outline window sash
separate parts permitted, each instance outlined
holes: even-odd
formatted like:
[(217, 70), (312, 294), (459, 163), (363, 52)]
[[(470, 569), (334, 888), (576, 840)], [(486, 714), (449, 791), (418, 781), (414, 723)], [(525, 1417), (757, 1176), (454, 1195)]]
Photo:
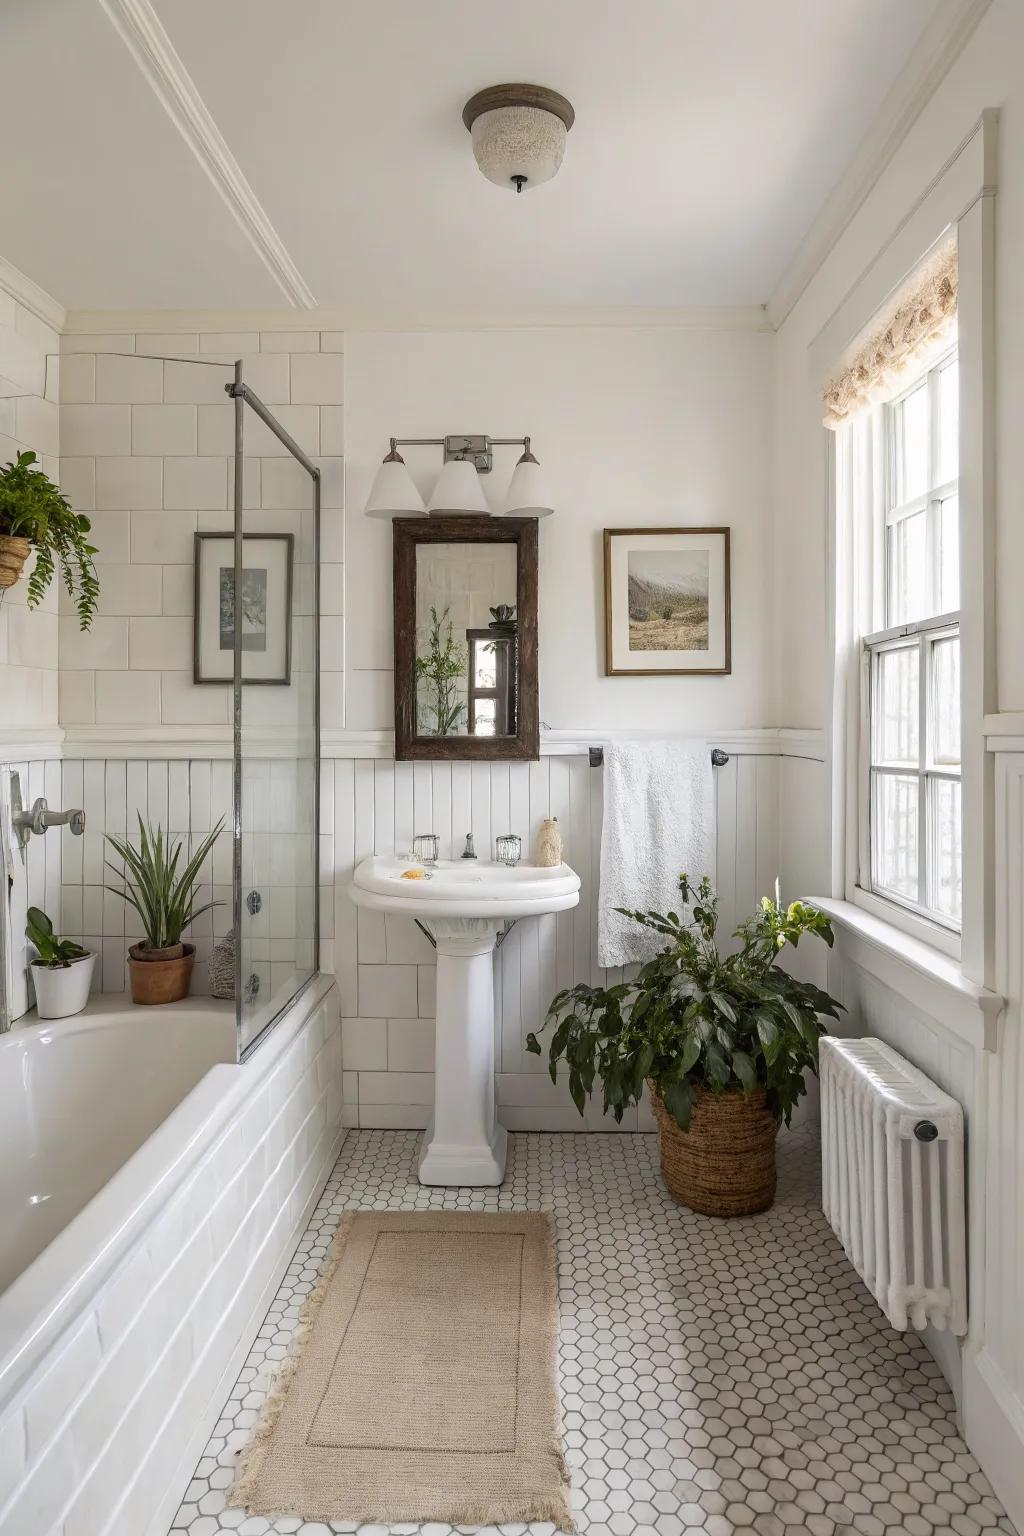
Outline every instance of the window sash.
[[(912, 516), (923, 514), (926, 518), (925, 539), (927, 558), (925, 602), (931, 613), (938, 609), (941, 599), (941, 549), (940, 526), (943, 502), (958, 494), (959, 476), (939, 478), (943, 467), (939, 450), (941, 406), (940, 377), (944, 370), (958, 359), (958, 346), (954, 343), (927, 371), (890, 402), (879, 408), (879, 435), (882, 447), (881, 484), (883, 515), (879, 520), (881, 543), (880, 558), (882, 587), (876, 610), (884, 626), (893, 626), (890, 602), (889, 532)], [(926, 484), (916, 496), (897, 501), (898, 474), (897, 469), (898, 436), (895, 426), (899, 409), (922, 385), (927, 391)]]
[[(937, 762), (933, 755), (933, 646), (940, 640), (959, 639), (959, 613), (897, 626), (863, 639), (860, 811), (862, 832), (860, 851), (860, 886), (883, 901), (889, 901), (957, 936), (962, 923), (928, 904), (929, 884), (934, 873), (930, 833), (930, 813), (933, 801), (932, 785), (941, 782), (961, 783), (963, 765)], [(876, 875), (876, 781), (884, 776), (917, 781), (917, 899), (884, 885)], [(878, 716), (879, 657), (909, 649), (907, 641), (917, 642), (918, 654), (917, 761), (887, 761), (876, 754), (876, 735)]]

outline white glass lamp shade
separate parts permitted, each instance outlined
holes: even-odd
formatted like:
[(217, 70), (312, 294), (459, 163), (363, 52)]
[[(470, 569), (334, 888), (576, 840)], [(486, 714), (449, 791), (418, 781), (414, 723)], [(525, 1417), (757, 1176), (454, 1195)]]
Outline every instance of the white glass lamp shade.
[(477, 165), (486, 178), (496, 185), (521, 191), (550, 180), (557, 174), (564, 156), (567, 132), (565, 123), (553, 113), (534, 106), (512, 105), (481, 113), (472, 124), (472, 144)]
[(386, 459), (380, 466), (375, 477), (365, 511), (367, 517), (382, 518), (391, 518), (399, 516), (425, 516), (424, 502), (403, 460), (396, 455)]
[(538, 517), (550, 516), (554, 510), (551, 493), (543, 469), (532, 454), (526, 453), (516, 464), (503, 509), (504, 514)]
[(467, 460), (452, 459), (445, 463), (429, 501), (427, 511), (429, 515), (489, 515), (490, 510), (481, 485), (479, 474), (474, 464)]

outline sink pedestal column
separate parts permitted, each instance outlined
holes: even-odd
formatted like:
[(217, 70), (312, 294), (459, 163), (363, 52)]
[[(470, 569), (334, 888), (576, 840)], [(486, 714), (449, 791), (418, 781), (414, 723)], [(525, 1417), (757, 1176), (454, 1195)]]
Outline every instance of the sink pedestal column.
[(499, 1185), (504, 1175), (508, 1132), (497, 1122), (495, 1105), (493, 953), (502, 922), (489, 918), (425, 918), (437, 946), (434, 1116), (425, 1133), (418, 1169), (420, 1182), (429, 1185)]

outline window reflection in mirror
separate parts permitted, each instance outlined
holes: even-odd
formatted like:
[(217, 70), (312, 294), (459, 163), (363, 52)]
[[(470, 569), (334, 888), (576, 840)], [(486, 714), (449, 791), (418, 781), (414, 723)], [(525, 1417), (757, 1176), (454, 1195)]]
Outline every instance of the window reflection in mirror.
[(417, 733), (424, 736), (514, 736), (517, 731), (517, 548), (511, 543), (444, 542), (419, 544), (416, 549), (416, 605), (415, 704)]

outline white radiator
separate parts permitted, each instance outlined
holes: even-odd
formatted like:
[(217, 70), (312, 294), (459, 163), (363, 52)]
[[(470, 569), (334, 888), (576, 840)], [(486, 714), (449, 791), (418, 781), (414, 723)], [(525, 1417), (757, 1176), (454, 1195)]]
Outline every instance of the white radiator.
[(878, 1039), (843, 1040), (825, 1036), (820, 1042), (823, 1178), (823, 1208), (847, 1255), (896, 1329), (934, 1327), (962, 1335), (967, 1329), (963, 1108), (896, 1052)]

